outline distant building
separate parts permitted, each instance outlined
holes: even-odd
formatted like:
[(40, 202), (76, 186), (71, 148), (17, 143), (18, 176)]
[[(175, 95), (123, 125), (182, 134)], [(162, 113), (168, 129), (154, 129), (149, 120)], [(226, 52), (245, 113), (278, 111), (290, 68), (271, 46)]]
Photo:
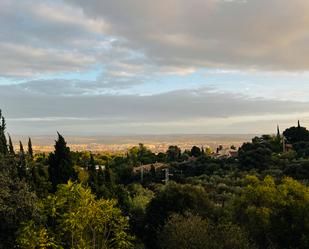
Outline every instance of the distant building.
[(142, 169), (145, 172), (149, 172), (151, 170), (152, 166), (157, 170), (157, 169), (162, 168), (167, 166), (168, 165), (164, 163), (160, 163), (156, 162), (157, 163), (142, 165), (138, 167), (134, 167), (133, 169), (133, 173), (137, 173), (141, 171)]
[(95, 168), (97, 171), (101, 169), (104, 170), (105, 170), (105, 165), (95, 165)]
[(238, 157), (238, 151), (237, 149), (223, 148), (222, 149), (217, 151), (217, 153), (212, 154), (213, 157), (218, 158), (231, 158), (231, 157), (233, 158)]
[(283, 152), (288, 152), (292, 150), (293, 150), (293, 148), (292, 144), (290, 144), (286, 143), (286, 139), (283, 135), (282, 142)]

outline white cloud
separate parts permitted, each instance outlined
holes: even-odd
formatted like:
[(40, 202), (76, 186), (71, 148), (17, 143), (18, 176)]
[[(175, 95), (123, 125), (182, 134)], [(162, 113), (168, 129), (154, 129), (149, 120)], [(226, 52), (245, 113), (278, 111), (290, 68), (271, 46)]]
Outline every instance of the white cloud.
[[(0, 5), (0, 77), (11, 83), (17, 78), (25, 84), (0, 86), (0, 108), (4, 109), (16, 129), (23, 129), (17, 122), (31, 122), (40, 126), (42, 131), (49, 131), (62, 123), (68, 129), (82, 130), (83, 126), (92, 127), (96, 132), (100, 132), (100, 127), (107, 128), (114, 132), (117, 128), (129, 131), (169, 131), (176, 127), (174, 131), (193, 131), (196, 127), (201, 131), (203, 126), (215, 130), (218, 124), (234, 131), (241, 131), (245, 120), (249, 122), (265, 122), (271, 116), (281, 120), (298, 116), (307, 118), (308, 96), (302, 92), (305, 87), (281, 93), (276, 93), (278, 84), (271, 88), (264, 87), (267, 82), (257, 87), (255, 81), (251, 84), (242, 82), (232, 87), (233, 93), (222, 93), (213, 82), (214, 90), (202, 88), (142, 96), (136, 91), (134, 95), (120, 94), (121, 90), (147, 83), (155, 84), (157, 80), (174, 75), (181, 77), (194, 74), (202, 68), (211, 68), (221, 74), (233, 74), (237, 75), (251, 73), (253, 78), (261, 74), (295, 75), (295, 81), (301, 77), (304, 85), (309, 69), (309, 30), (309, 2), (305, 0), (163, 0), (152, 1), (132, 0), (73, 0), (37, 1), (1, 0)], [(86, 72), (94, 67), (103, 72), (96, 80), (60, 79), (44, 80), (44, 76), (51, 76), (63, 73)], [(238, 92), (248, 93), (257, 89), (270, 99), (253, 98), (249, 99)], [(274, 97), (296, 100), (294, 101), (270, 100)], [(268, 93), (263, 93), (263, 89), (270, 89)]]
[(114, 34), (125, 37), (132, 48), (141, 48), (153, 60), (160, 64), (208, 67), (255, 68), (265, 70), (309, 70), (308, 46), (309, 34), (308, 30), (309, 20), (309, 2), (305, 0), (256, 0), (244, 1), (186, 0), (160, 0), (156, 1), (122, 0), (109, 1), (105, 0), (90, 0), (86, 2), (79, 0), (65, 0), (71, 3), (82, 7), (88, 16), (100, 18), (108, 22)]

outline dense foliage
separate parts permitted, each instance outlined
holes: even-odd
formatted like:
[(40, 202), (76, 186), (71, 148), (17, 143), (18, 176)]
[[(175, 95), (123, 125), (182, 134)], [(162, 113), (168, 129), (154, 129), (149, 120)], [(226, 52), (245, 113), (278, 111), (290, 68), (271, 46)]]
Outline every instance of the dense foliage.
[(265, 135), (253, 138), (251, 142), (245, 143), (238, 149), (238, 155), (226, 155), (220, 156), (221, 146), (214, 152), (194, 145), (191, 150), (182, 151), (177, 145), (171, 145), (166, 152), (154, 153), (142, 144), (129, 149), (126, 153), (107, 153), (73, 152), (66, 143), (65, 138), (59, 134), (55, 144), (55, 150), (48, 154), (34, 151), (30, 137), (26, 149), (21, 142), (14, 143), (6, 131), (6, 120), (0, 113), (0, 248), (48, 249), (53, 248), (100, 248), (193, 249), (309, 249), (309, 131), (299, 124), (275, 135)]

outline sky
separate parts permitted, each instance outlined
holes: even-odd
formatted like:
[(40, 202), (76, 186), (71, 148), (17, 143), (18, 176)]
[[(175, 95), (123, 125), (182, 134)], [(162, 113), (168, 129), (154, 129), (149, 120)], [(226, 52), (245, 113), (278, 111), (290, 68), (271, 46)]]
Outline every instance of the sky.
[(0, 107), (7, 121), (8, 131), (13, 134), (34, 135), (53, 134), (57, 131), (71, 135), (181, 134), (247, 134), (274, 133), (278, 123), (282, 129), (296, 124), (298, 118), (304, 126), (309, 125), (309, 0), (153, 0), (0, 0)]

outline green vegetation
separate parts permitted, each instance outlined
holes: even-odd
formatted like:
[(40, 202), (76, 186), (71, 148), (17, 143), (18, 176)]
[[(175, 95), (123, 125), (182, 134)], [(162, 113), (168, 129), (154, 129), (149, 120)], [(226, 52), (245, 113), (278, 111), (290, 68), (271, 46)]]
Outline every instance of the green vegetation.
[[(238, 155), (220, 155), (194, 145), (191, 150), (183, 151), (175, 145), (171, 145), (166, 152), (156, 154), (141, 144), (132, 148), (123, 154), (76, 152), (70, 151), (63, 136), (58, 133), (54, 151), (49, 154), (39, 153), (33, 150), (31, 138), (29, 138), (26, 152), (20, 141), (18, 151), (14, 149), (14, 142), (6, 132), (6, 123), (0, 111), (0, 248), (46, 249), (53, 248), (82, 248), (97, 249), (105, 248), (190, 249), (309, 249), (309, 131), (299, 124), (275, 135), (265, 135), (253, 138), (252, 142), (243, 144), (238, 150)], [(217, 152), (223, 151), (219, 147)]]

